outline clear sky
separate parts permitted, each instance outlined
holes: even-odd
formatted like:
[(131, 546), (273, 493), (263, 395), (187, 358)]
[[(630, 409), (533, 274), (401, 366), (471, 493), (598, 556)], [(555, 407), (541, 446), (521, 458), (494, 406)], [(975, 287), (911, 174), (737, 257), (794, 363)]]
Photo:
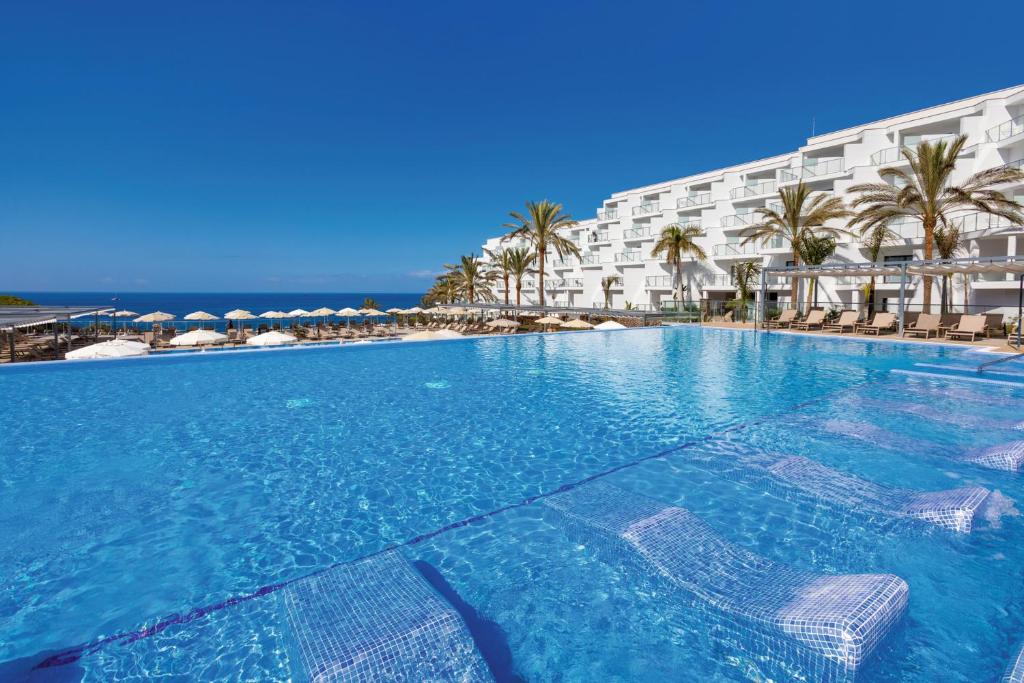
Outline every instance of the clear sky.
[(0, 286), (9, 290), (161, 291), (423, 291), (441, 264), (476, 249), (527, 199), (553, 198), (578, 218), (591, 217), (603, 198), (619, 190), (788, 151), (806, 141), (813, 116), (819, 133), (1024, 82), (1013, 3), (909, 2), (479, 2), (213, 1), (137, 2), (11, 0), (0, 6)]

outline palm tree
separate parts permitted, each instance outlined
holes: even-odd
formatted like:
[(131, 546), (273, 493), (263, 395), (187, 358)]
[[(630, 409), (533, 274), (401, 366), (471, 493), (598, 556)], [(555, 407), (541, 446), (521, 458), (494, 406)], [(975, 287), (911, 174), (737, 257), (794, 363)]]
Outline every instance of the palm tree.
[[(901, 237), (889, 227), (888, 223), (884, 222), (869, 226), (863, 226), (859, 231), (860, 241), (868, 253), (872, 263), (876, 263), (882, 250), (886, 245), (897, 243)], [(873, 314), (874, 304), (874, 298), (876, 279), (873, 273), (863, 293), (868, 306), (868, 315)]]
[[(962, 235), (959, 227), (953, 224), (945, 224), (936, 228), (934, 235), (935, 245), (940, 259), (952, 259), (963, 246)], [(943, 274), (940, 297), (940, 313), (947, 313), (952, 303), (952, 274)], [(964, 292), (965, 314), (967, 311), (967, 274), (964, 272)]]
[(620, 279), (618, 275), (602, 277), (601, 286), (604, 296), (605, 309), (609, 309), (611, 306), (611, 291)]
[(445, 268), (449, 270), (448, 276), (453, 283), (458, 294), (470, 303), (476, 303), (478, 296), (482, 301), (493, 302), (496, 298), (492, 290), (493, 281), (498, 277), (496, 271), (488, 271), (475, 255), (460, 256), (460, 262), (455, 265), (446, 264)]
[(525, 248), (514, 248), (508, 250), (509, 258), (509, 273), (514, 280), (515, 284), (516, 298), (516, 305), (521, 306), (521, 293), (524, 276), (533, 271), (533, 265), (536, 259), (536, 255)]
[(734, 311), (738, 310), (741, 318), (745, 319), (746, 309), (747, 304), (752, 298), (753, 281), (760, 275), (761, 269), (761, 265), (753, 261), (747, 261), (736, 264), (732, 268), (733, 281), (737, 288), (737, 298), (731, 302)]
[[(1024, 222), (1023, 205), (993, 188), (997, 185), (1024, 180), (1024, 171), (1004, 166), (980, 171), (958, 185), (952, 184), (951, 179), (957, 159), (967, 140), (967, 135), (960, 135), (952, 141), (923, 142), (914, 149), (903, 147), (900, 152), (909, 164), (909, 171), (891, 167), (880, 168), (878, 172), (885, 182), (857, 184), (848, 189), (860, 195), (853, 202), (853, 207), (860, 208), (853, 222), (868, 227), (900, 217), (907, 216), (921, 220), (924, 232), (924, 259), (932, 260), (936, 228), (951, 223), (951, 212), (970, 209), (1005, 218), (1014, 223)], [(932, 278), (925, 275), (923, 311), (930, 312)]]
[(504, 225), (512, 229), (507, 238), (523, 237), (529, 242), (533, 249), (538, 266), (538, 277), (539, 305), (545, 306), (544, 280), (545, 256), (551, 248), (563, 259), (566, 255), (580, 256), (579, 248), (571, 241), (557, 232), (577, 224), (568, 214), (562, 213), (562, 205), (545, 200), (538, 202), (526, 201), (526, 215), (515, 212), (509, 212), (515, 222)]
[[(801, 257), (806, 265), (819, 266), (834, 254), (837, 246), (835, 238), (825, 235), (819, 235), (810, 232), (801, 239)], [(806, 310), (809, 314), (812, 307), (812, 302), (816, 304), (817, 300), (818, 277), (812, 277), (807, 295), (807, 305)]]
[[(801, 181), (794, 186), (788, 186), (778, 189), (782, 207), (781, 213), (767, 208), (759, 208), (754, 211), (762, 221), (744, 231), (743, 245), (758, 240), (765, 244), (773, 238), (779, 238), (788, 242), (792, 253), (793, 265), (801, 265), (801, 243), (806, 236), (817, 234), (837, 239), (841, 236), (848, 234), (846, 230), (827, 227), (823, 224), (830, 220), (848, 217), (851, 213), (839, 198), (825, 194), (810, 197), (811, 189)], [(798, 278), (793, 276), (791, 286), (791, 302), (797, 307)]]
[(700, 227), (693, 225), (681, 226), (675, 223), (666, 226), (661, 231), (660, 238), (652, 248), (651, 257), (658, 257), (664, 254), (667, 262), (674, 267), (674, 286), (677, 301), (682, 302), (684, 288), (682, 278), (682, 268), (684, 256), (692, 255), (699, 261), (707, 260), (707, 253), (693, 240), (703, 234)]
[(424, 307), (429, 307), (439, 303), (442, 304), (453, 303), (458, 297), (458, 287), (449, 274), (442, 274), (436, 278), (435, 282), (420, 300)]

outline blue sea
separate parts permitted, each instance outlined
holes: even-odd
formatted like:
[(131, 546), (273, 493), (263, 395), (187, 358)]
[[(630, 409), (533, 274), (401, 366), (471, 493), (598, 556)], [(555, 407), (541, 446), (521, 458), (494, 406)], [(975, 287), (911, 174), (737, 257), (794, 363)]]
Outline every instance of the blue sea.
[[(423, 609), (391, 594), (399, 578), (381, 573), (375, 603), (339, 611), (337, 594), (309, 591), (307, 632), (288, 614), (289, 592), (318, 579), (332, 585), (351, 563), (388, 549), (418, 568), (460, 613), (498, 681), (747, 681), (824, 680), (813, 670), (798, 679), (782, 647), (763, 653), (764, 639), (729, 615), (749, 608), (776, 615), (777, 576), (893, 575), (910, 586), (906, 613), (870, 653), (859, 680), (868, 683), (996, 680), (1024, 635), (1024, 526), (1018, 512), (1024, 491), (1019, 472), (984, 466), (970, 454), (1019, 442), (1024, 402), (1018, 368), (1003, 368), (1002, 383), (933, 376), (945, 366), (972, 367), (988, 355), (955, 347), (702, 328), (696, 326), (197, 354), (77, 363), (28, 363), (0, 368), (0, 538), (0, 680), (120, 681), (308, 680), (314, 674), (296, 642), (330, 643), (341, 634), (376, 628), (375, 616)], [(682, 507), (701, 521), (652, 549), (677, 560), (699, 559), (673, 577), (689, 586), (683, 590), (654, 565), (552, 507), (557, 495), (584, 492), (597, 483), (624, 491), (617, 519), (660, 507)], [(124, 300), (130, 308), (186, 311), (355, 305), (363, 295), (182, 295)], [(919, 493), (979, 489), (988, 497), (968, 533), (902, 514), (920, 503)], [(768, 474), (787, 462), (813, 474), (797, 486)], [(465, 650), (406, 650), (431, 661), (457, 664)], [(394, 295), (374, 295), (382, 307), (414, 303)]]

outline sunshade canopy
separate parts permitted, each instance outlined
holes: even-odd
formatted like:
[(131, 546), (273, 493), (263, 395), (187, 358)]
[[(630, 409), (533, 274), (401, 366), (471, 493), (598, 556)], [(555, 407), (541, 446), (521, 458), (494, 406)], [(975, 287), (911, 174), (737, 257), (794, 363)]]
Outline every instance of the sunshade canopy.
[(538, 324), (543, 325), (560, 325), (564, 322), (559, 318), (551, 316), (547, 316), (534, 321)]
[(236, 309), (225, 314), (224, 318), (228, 320), (249, 320), (257, 318), (257, 316), (246, 310), (242, 309)]
[(561, 323), (561, 327), (568, 329), (592, 329), (594, 326), (590, 323), (587, 322), (580, 319), (576, 319)]
[(321, 307), (309, 312), (310, 317), (311, 316), (317, 317), (335, 315), (335, 310), (325, 307)]
[(294, 343), (298, 342), (297, 338), (291, 335), (277, 331), (271, 331), (250, 338), (246, 340), (246, 345), (261, 346), (274, 346)]
[(196, 330), (174, 337), (168, 343), (173, 346), (195, 346), (215, 343), (227, 339), (226, 335), (210, 330)]
[(169, 321), (174, 319), (174, 315), (160, 311), (156, 311), (139, 317), (133, 321), (137, 323), (149, 323)]
[(356, 317), (362, 314), (358, 311), (349, 307), (339, 310), (334, 314), (340, 317)]
[(203, 311), (195, 311), (197, 312), (190, 313), (184, 316), (184, 320), (193, 321), (198, 320), (202, 321), (206, 321), (217, 320), (218, 318), (213, 315)]
[(149, 354), (150, 348), (147, 344), (140, 342), (120, 339), (116, 339), (95, 344), (71, 351), (64, 355), (66, 359), (73, 360), (129, 357)]

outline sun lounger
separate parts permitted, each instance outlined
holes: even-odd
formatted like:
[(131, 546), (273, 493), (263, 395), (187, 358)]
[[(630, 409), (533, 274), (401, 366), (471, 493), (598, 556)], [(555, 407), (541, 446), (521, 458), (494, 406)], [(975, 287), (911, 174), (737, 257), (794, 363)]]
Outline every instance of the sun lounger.
[(816, 327), (820, 329), (824, 324), (826, 312), (819, 310), (812, 310), (804, 321), (800, 322), (794, 322), (791, 326), (792, 329), (798, 329), (808, 331), (812, 328)]
[(880, 335), (884, 331), (891, 331), (895, 330), (896, 318), (895, 314), (886, 312), (881, 312), (876, 314), (872, 322), (866, 325), (859, 326), (858, 331), (868, 334)]
[(778, 318), (766, 322), (766, 327), (770, 328), (786, 328), (796, 322), (797, 317), (797, 313), (796, 309), (787, 309), (782, 311)]
[(859, 316), (856, 311), (843, 311), (838, 320), (834, 323), (823, 325), (823, 331), (834, 331), (842, 334), (848, 327), (851, 332), (855, 331)]
[(698, 517), (684, 509), (663, 504), (601, 482), (595, 482), (544, 499), (544, 504), (560, 514), (565, 528), (602, 559), (616, 564), (625, 561), (667, 587), (680, 592), (685, 601), (721, 620), (741, 637), (729, 640), (733, 645), (757, 650), (757, 656), (775, 661), (781, 668), (800, 669), (803, 678), (830, 681), (850, 679), (905, 613), (909, 589), (905, 581), (891, 574), (823, 575), (799, 570), (772, 561), (726, 541)]
[(286, 634), (306, 675), (294, 670), (293, 680), (330, 681), (464, 681), (468, 683), (493, 680), (488, 667), (475, 647), (473, 639), (459, 614), (398, 551), (390, 551), (297, 581), (282, 591), (285, 611), (290, 629)]
[(945, 339), (961, 339), (968, 338), (973, 343), (978, 335), (983, 335), (987, 334), (986, 319), (984, 315), (965, 315), (961, 316), (960, 322), (948, 331), (946, 331)]
[(1004, 315), (1001, 313), (988, 313), (984, 315), (986, 321), (987, 333), (988, 337), (995, 333), (998, 336), (1004, 336), (1006, 328)]
[(910, 326), (905, 328), (902, 336), (906, 337), (908, 335), (918, 337), (923, 335), (926, 340), (933, 334), (938, 338), (940, 331), (941, 316), (937, 314), (926, 314), (922, 313), (918, 317)]

